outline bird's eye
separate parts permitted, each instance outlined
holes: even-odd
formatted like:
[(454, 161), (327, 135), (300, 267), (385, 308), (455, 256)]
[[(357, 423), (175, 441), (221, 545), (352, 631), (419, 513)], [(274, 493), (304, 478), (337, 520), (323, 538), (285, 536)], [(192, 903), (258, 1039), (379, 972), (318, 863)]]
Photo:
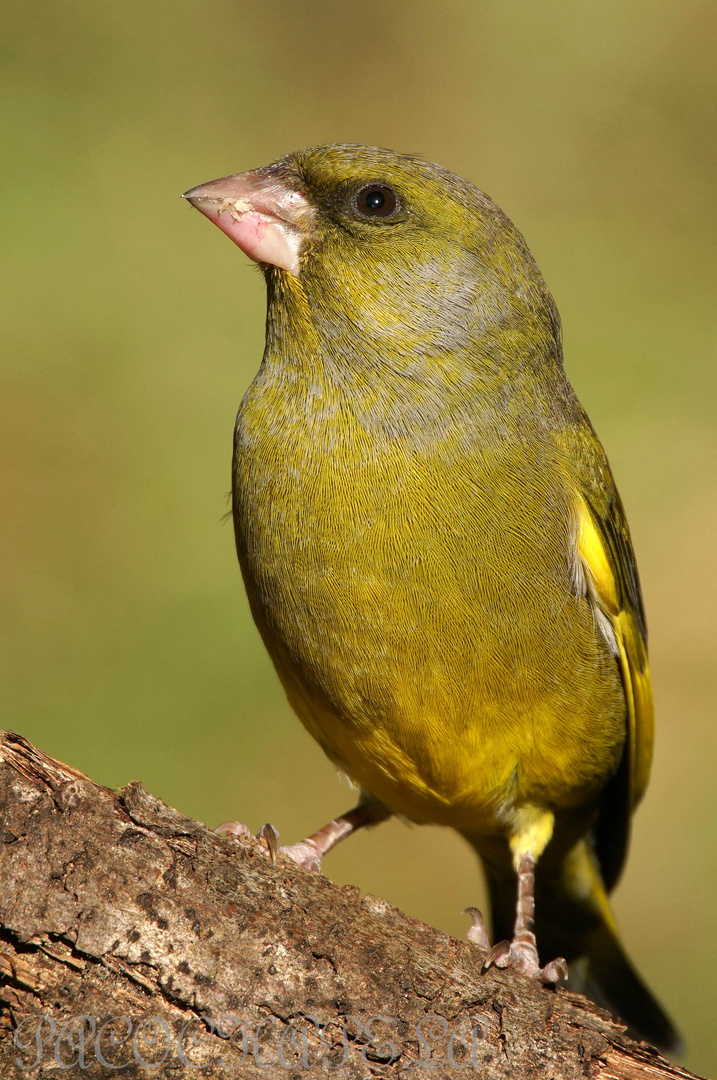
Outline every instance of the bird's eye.
[(394, 216), (400, 207), (399, 199), (395, 191), (384, 185), (370, 185), (360, 190), (357, 194), (355, 200), (356, 209), (362, 216), (372, 218), (388, 218)]

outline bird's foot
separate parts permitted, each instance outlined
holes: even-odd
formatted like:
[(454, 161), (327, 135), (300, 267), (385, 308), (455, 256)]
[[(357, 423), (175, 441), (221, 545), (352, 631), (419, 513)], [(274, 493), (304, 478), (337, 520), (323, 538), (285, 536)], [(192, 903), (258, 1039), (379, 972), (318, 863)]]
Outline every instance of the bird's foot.
[(509, 968), (547, 985), (551, 985), (567, 979), (568, 969), (566, 961), (560, 957), (547, 963), (544, 967), (540, 966), (537, 949), (533, 940), (526, 939), (525, 935), (511, 941), (503, 940), (491, 947), (482, 914), (477, 908), (467, 908), (464, 913), (471, 916), (473, 923), (467, 934), (468, 939), (479, 947), (484, 954), (483, 963), (484, 971), (493, 966), (503, 969)]
[[(262, 839), (266, 845), (269, 856), (275, 863), (279, 854), (286, 855), (302, 868), (317, 872), (321, 872), (321, 861), (322, 853), (316, 844), (310, 838), (290, 846), (283, 846), (279, 844), (279, 834), (273, 825), (267, 823), (257, 832), (257, 838)], [(252, 835), (248, 826), (240, 822), (225, 822), (216, 828), (215, 832), (224, 835), (230, 835), (239, 836)]]
[(275, 862), (278, 854), (286, 855), (302, 868), (321, 873), (321, 865), (322, 853), (317, 844), (310, 837), (291, 846), (283, 846), (278, 844), (279, 836), (277, 830), (270, 824), (266, 824), (258, 831), (258, 836), (266, 842), (271, 858)]
[[(279, 854), (286, 855), (302, 868), (321, 873), (321, 859), (343, 839), (360, 828), (377, 824), (390, 816), (390, 812), (382, 804), (370, 797), (365, 797), (356, 807), (333, 820), (302, 841), (290, 846), (280, 846), (278, 833), (272, 825), (266, 824), (259, 830), (258, 837), (264, 840), (271, 858), (274, 863)], [(249, 827), (240, 822), (226, 822), (218, 827), (216, 832), (232, 835), (250, 835)]]
[(494, 966), (500, 968), (509, 968), (547, 985), (552, 985), (567, 979), (568, 969), (566, 961), (561, 957), (554, 959), (541, 968), (537, 950), (531, 943), (515, 939), (511, 941), (500, 941), (489, 950), (484, 960), (484, 969)]

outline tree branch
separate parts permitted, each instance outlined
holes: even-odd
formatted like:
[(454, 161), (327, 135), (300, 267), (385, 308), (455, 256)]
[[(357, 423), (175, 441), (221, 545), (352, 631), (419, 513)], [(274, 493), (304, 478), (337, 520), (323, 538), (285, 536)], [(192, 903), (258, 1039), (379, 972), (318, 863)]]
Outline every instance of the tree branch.
[(117, 794), (42, 753), (15, 733), (0, 735), (0, 802), (3, 834), (0, 846), (0, 1075), (39, 1078), (62, 1075), (194, 1076), (291, 1077), (448, 1077), (476, 1070), (484, 1078), (599, 1078), (606, 1080), (649, 1080), (692, 1076), (644, 1045), (633, 1042), (607, 1013), (578, 995), (549, 989), (509, 972), (483, 971), (477, 949), (406, 916), (382, 900), (298, 868), (282, 856), (274, 866), (263, 843), (250, 837), (224, 838), (163, 804), (134, 782)]

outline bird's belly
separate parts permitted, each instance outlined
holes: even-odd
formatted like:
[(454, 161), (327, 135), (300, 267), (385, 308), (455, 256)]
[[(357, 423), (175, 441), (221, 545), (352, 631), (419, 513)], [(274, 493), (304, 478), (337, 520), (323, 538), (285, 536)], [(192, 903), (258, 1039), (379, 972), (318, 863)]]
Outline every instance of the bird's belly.
[(495, 524), (502, 512), (498, 496), (488, 512), (469, 490), (450, 492), (424, 477), (354, 475), (349, 493), (299, 470), (291, 477), (259, 483), (250, 474), (244, 482), (252, 500), (235, 515), (240, 559), (254, 616), (295, 712), (327, 753), (352, 779), (395, 811), (411, 818), (479, 832), (501, 831), (516, 806), (526, 802), (555, 809), (589, 804), (616, 767), (624, 738), (624, 703), (618, 670), (583, 598), (574, 596), (555, 568), (554, 552), (545, 548), (545, 523), (526, 519), (525, 535), (506, 540)]
[(359, 785), (411, 820), (450, 825), (464, 831), (484, 832), (503, 831), (520, 805), (531, 804), (555, 811), (591, 805), (617, 765), (624, 740), (624, 704), (618, 678), (586, 679), (583, 672), (566, 675), (564, 686), (547, 687), (525, 669), (499, 681), (493, 668), (494, 653), (488, 651), (469, 657), (465, 651), (431, 656), (428, 646), (397, 648), (393, 646), (342, 648), (319, 665), (289, 656), (284, 646), (269, 647), (293, 709), (333, 761)]

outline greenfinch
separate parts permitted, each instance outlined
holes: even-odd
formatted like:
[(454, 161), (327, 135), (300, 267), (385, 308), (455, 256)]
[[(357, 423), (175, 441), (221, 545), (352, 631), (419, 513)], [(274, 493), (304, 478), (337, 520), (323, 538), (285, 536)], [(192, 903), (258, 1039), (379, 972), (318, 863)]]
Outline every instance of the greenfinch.
[(360, 805), (285, 852), (304, 865), (317, 867), (326, 851), (350, 832), (396, 813), (414, 822), (448, 825), (466, 837), (483, 859), (497, 944), (491, 947), (479, 912), (469, 935), (484, 951), (485, 965), (509, 966), (547, 983), (579, 976), (586, 992), (617, 1010), (634, 1032), (665, 1048), (676, 1048), (678, 1034), (623, 952), (608, 899), (625, 861), (631, 814), (644, 793), (652, 760), (653, 718), (643, 607), (630, 534), (605, 453), (563, 370), (560, 315), (524, 239), (496, 204), (472, 184), (435, 164), (370, 146), (330, 145), (291, 153), (270, 166), (200, 185), (185, 196), (263, 268), (268, 292), (266, 346), (261, 367), (238, 409), (233, 458), (233, 509), (238, 555), (254, 618), (295, 712), (329, 757), (362, 790)]

